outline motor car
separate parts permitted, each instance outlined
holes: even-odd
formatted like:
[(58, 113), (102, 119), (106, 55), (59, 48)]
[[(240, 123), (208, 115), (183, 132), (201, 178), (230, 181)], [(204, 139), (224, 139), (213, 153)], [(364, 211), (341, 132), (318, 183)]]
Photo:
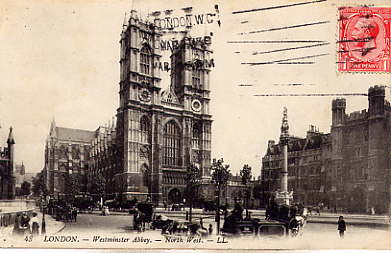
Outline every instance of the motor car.
[(258, 234), (257, 232), (258, 237), (264, 238), (279, 237), (284, 237), (288, 235), (288, 229), (287, 224), (284, 223), (279, 221), (260, 221), (258, 224)]

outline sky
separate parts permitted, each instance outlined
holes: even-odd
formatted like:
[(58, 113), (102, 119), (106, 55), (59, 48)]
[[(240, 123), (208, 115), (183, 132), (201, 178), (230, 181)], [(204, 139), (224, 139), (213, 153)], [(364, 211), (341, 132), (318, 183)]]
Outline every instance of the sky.
[[(316, 97), (302, 96), (263, 97), (254, 95), (273, 94), (366, 93), (369, 87), (375, 85), (389, 85), (390, 73), (341, 73), (337, 71), (338, 7), (353, 5), (350, 1), (320, 1), (309, 4), (279, 8), (267, 8), (305, 1), (254, 1), (211, 1), (95, 0), (2, 0), (0, 7), (0, 143), (5, 144), (9, 127), (13, 126), (16, 145), (16, 162), (25, 164), (27, 172), (39, 172), (44, 166), (44, 148), (51, 121), (55, 119), (57, 126), (93, 130), (111, 120), (115, 114), (119, 101), (119, 41), (125, 14), (135, 8), (141, 17), (147, 19), (150, 12), (173, 9), (172, 17), (185, 14), (181, 8), (193, 6), (192, 15), (216, 13), (215, 5), (219, 6), (219, 16), (213, 16), (213, 22), (202, 25), (194, 25), (191, 30), (191, 36), (204, 36), (213, 33), (212, 40), (213, 57), (216, 65), (212, 70), (210, 83), (211, 91), (211, 113), (213, 117), (212, 136), (212, 157), (221, 158), (231, 166), (231, 171), (237, 173), (246, 163), (253, 167), (253, 176), (258, 176), (261, 168), (261, 158), (265, 154), (268, 140), (279, 140), (283, 106), (287, 107), (291, 135), (304, 137), (310, 125), (315, 125), (323, 132), (329, 132), (331, 121), (331, 100), (339, 96)], [(347, 112), (366, 109), (368, 104), (366, 96), (347, 96)], [(306, 64), (264, 64), (252, 66), (244, 63), (255, 62), (267, 62), (299, 57), (308, 57), (298, 61), (313, 62)], [(262, 41), (312, 40), (320, 42), (296, 43), (229, 43), (233, 41), (250, 41)], [(162, 82), (163, 89), (168, 87), (169, 79), (166, 73)], [(387, 1), (360, 1), (363, 3), (382, 5)], [(269, 9), (234, 14), (233, 12), (261, 8)], [(169, 61), (168, 54), (164, 53), (163, 60)], [(171, 34), (164, 37), (168, 39), (175, 37)], [(303, 24), (312, 25), (285, 28)], [(221, 20), (221, 26), (217, 25), (217, 18)]]

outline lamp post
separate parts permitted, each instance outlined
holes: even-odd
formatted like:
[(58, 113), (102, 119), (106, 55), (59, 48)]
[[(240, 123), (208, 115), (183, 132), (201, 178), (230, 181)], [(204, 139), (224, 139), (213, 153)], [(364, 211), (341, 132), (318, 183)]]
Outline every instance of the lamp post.
[(198, 186), (200, 182), (200, 171), (198, 167), (194, 164), (190, 164), (187, 169), (187, 178), (186, 176), (187, 184), (187, 196), (189, 204), (189, 222), (192, 222), (192, 213), (193, 203), (193, 199), (195, 196), (195, 191)]
[(212, 174), (212, 182), (216, 185), (217, 193), (217, 205), (216, 214), (217, 230), (217, 234), (221, 233), (220, 232), (220, 203), (221, 187), (226, 185), (228, 181), (230, 176), (229, 165), (224, 165), (223, 162), (224, 162), (222, 158), (218, 160), (214, 159), (213, 158), (212, 169), (213, 173)]
[(41, 229), (41, 233), (42, 235), (46, 234), (46, 223), (45, 219), (46, 205), (47, 207), (46, 200), (46, 194), (43, 195), (44, 199), (43, 197), (42, 212), (42, 218)]
[(68, 170), (69, 176), (69, 180), (71, 187), (72, 188), (67, 191), (70, 192), (70, 197), (65, 199), (67, 199), (67, 201), (71, 201), (72, 197), (73, 189), (71, 189), (75, 186), (73, 185), (74, 183), (72, 174), (73, 172), (71, 168)]
[(248, 218), (248, 207), (249, 197), (250, 193), (248, 187), (248, 183), (250, 182), (252, 174), (251, 173), (251, 168), (249, 165), (245, 164), (240, 172), (242, 183), (245, 187), (245, 193), (244, 200), (246, 212), (246, 218)]

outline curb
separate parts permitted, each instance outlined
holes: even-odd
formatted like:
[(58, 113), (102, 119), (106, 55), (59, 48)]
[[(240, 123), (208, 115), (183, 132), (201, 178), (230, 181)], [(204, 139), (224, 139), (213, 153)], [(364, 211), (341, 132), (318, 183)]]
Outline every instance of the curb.
[[(376, 227), (382, 227), (387, 228), (385, 227), (390, 227), (390, 224), (385, 222), (384, 223), (380, 222), (376, 222), (358, 221), (351, 221), (345, 220), (346, 224), (349, 225), (363, 226)], [(335, 225), (339, 224), (335, 221), (319, 220), (307, 220), (307, 223), (327, 224), (331, 224)]]
[(59, 231), (52, 233), (55, 234), (59, 233), (65, 229), (66, 225), (63, 221), (62, 223), (62, 227), (58, 230)]

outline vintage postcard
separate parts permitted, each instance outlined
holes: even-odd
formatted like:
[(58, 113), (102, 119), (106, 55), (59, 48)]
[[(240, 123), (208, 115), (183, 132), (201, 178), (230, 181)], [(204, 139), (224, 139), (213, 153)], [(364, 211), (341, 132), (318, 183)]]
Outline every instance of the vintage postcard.
[(241, 250), (276, 249), (280, 250), (357, 249), (391, 249), (391, 67), (390, 42), (391, 0), (278, 0), (212, 1), (172, 0), (2, 0), (0, 6), (0, 248), (167, 249)]

